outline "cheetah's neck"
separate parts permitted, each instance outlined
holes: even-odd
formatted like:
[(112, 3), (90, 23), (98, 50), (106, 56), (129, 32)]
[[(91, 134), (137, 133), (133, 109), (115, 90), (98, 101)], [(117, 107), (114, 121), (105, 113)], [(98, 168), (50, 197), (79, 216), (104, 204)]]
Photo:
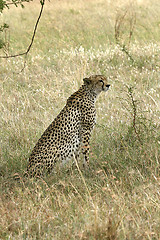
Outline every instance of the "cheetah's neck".
[(94, 102), (96, 101), (97, 97), (99, 94), (97, 93), (96, 92), (94, 89), (89, 89), (86, 85), (82, 85), (82, 87), (80, 88), (84, 89), (82, 90), (86, 92), (86, 93), (90, 99), (91, 100)]

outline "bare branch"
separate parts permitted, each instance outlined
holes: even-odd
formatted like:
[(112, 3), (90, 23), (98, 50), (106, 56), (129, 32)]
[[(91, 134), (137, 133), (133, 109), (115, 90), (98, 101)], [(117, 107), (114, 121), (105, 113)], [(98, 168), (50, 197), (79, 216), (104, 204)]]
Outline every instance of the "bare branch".
[(26, 51), (22, 53), (19, 53), (14, 55), (4, 56), (0, 56), (0, 58), (12, 58), (26, 55), (26, 57), (29, 52), (33, 44), (35, 36), (39, 22), (42, 14), (45, 2), (45, 0), (43, 0), (39, 2), (41, 2), (41, 9), (37, 20), (35, 25), (34, 30), (32, 37), (31, 42)]

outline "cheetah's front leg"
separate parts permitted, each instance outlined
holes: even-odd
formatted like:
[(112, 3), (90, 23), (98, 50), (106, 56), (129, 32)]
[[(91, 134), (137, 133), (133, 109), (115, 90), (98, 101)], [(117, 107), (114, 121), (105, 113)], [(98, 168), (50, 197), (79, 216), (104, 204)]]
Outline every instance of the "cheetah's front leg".
[(86, 128), (83, 128), (82, 133), (82, 152), (84, 156), (84, 167), (88, 166), (89, 164), (89, 151), (90, 147), (89, 145), (91, 134), (91, 130)]

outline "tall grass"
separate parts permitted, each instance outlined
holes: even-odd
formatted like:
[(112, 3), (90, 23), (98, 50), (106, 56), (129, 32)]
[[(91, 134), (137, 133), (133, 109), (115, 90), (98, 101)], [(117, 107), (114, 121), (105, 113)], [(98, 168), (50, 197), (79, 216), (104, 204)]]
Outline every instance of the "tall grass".
[[(1, 118), (0, 125), (1, 129), (0, 148), (0, 182), (1, 188), (0, 207), (0, 239), (105, 239), (109, 240), (118, 239), (149, 239), (156, 240), (160, 239), (160, 176), (159, 172), (160, 150), (160, 82), (159, 75), (160, 67), (159, 20), (160, 6), (159, 1), (141, 1), (129, 3), (124, 1), (84, 1), (78, 1), (65, 0), (46, 2), (45, 11), (41, 20), (33, 47), (28, 57), (25, 69), (21, 72), (24, 62), (23, 58), (0, 60), (0, 96)], [(39, 137), (56, 116), (65, 104), (70, 94), (77, 90), (82, 83), (82, 78), (94, 74), (103, 74), (107, 76), (111, 87), (107, 94), (101, 94), (96, 103), (97, 113), (97, 122), (91, 140), (90, 165), (89, 169), (85, 170), (79, 161), (78, 168), (73, 168), (71, 162), (62, 168), (56, 165), (53, 174), (40, 179), (32, 179), (25, 181), (23, 175), (27, 165), (27, 159)], [(9, 52), (13, 53), (22, 51), (28, 46), (38, 11), (39, 3), (35, 1), (27, 5), (23, 10), (19, 8), (6, 11), (1, 18), (10, 24)], [(122, 17), (127, 8), (127, 14), (121, 27), (120, 44), (116, 44), (114, 33), (114, 26), (117, 14)], [(136, 14), (136, 22), (130, 43), (128, 43), (129, 21), (132, 15), (131, 11)], [(20, 178), (20, 182), (15, 182), (13, 177), (16, 173)], [(121, 44), (125, 44), (127, 53), (123, 49)], [(134, 62), (127, 54), (131, 56)]]

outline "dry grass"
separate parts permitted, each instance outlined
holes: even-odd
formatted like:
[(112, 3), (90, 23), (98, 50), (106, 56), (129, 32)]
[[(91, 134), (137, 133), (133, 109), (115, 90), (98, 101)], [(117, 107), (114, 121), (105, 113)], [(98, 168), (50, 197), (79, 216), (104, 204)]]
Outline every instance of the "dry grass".
[[(0, 102), (1, 114), (0, 129), (1, 133), (0, 146), (0, 183), (1, 187), (0, 208), (0, 239), (83, 239), (110, 240), (117, 239), (156, 240), (160, 239), (160, 176), (159, 172), (160, 150), (160, 81), (159, 77), (160, 65), (160, 46), (157, 41), (160, 35), (158, 18), (160, 11), (159, 1), (141, 1), (130, 5), (124, 1), (118, 1), (114, 4), (110, 1), (66, 1), (54, 1), (46, 3), (45, 11), (37, 32), (36, 39), (29, 57), (25, 70), (21, 72), (24, 63), (23, 58), (0, 60)], [(94, 130), (91, 143), (90, 168), (85, 172), (79, 162), (79, 171), (68, 164), (61, 169), (56, 165), (54, 174), (41, 179), (24, 181), (22, 176), (27, 164), (27, 159), (39, 137), (65, 104), (67, 97), (79, 88), (84, 77), (92, 74), (104, 74), (108, 77), (112, 88), (105, 94), (101, 94), (96, 104), (97, 108), (97, 124)], [(27, 5), (24, 10), (12, 8), (1, 17), (10, 23), (10, 53), (24, 50), (28, 44), (38, 11), (38, 1)], [(121, 14), (129, 6), (136, 14), (136, 24), (130, 45), (125, 46), (134, 60), (134, 63), (127, 55), (115, 42), (114, 35), (114, 25), (117, 13)], [(20, 177), (20, 183), (15, 182), (12, 177), (16, 172)], [(136, 117), (130, 93), (131, 88), (136, 107)], [(122, 35), (126, 41), (129, 27), (126, 28)], [(128, 14), (124, 24), (128, 27), (127, 22), (130, 16)], [(136, 131), (133, 127), (133, 120), (135, 116)]]

